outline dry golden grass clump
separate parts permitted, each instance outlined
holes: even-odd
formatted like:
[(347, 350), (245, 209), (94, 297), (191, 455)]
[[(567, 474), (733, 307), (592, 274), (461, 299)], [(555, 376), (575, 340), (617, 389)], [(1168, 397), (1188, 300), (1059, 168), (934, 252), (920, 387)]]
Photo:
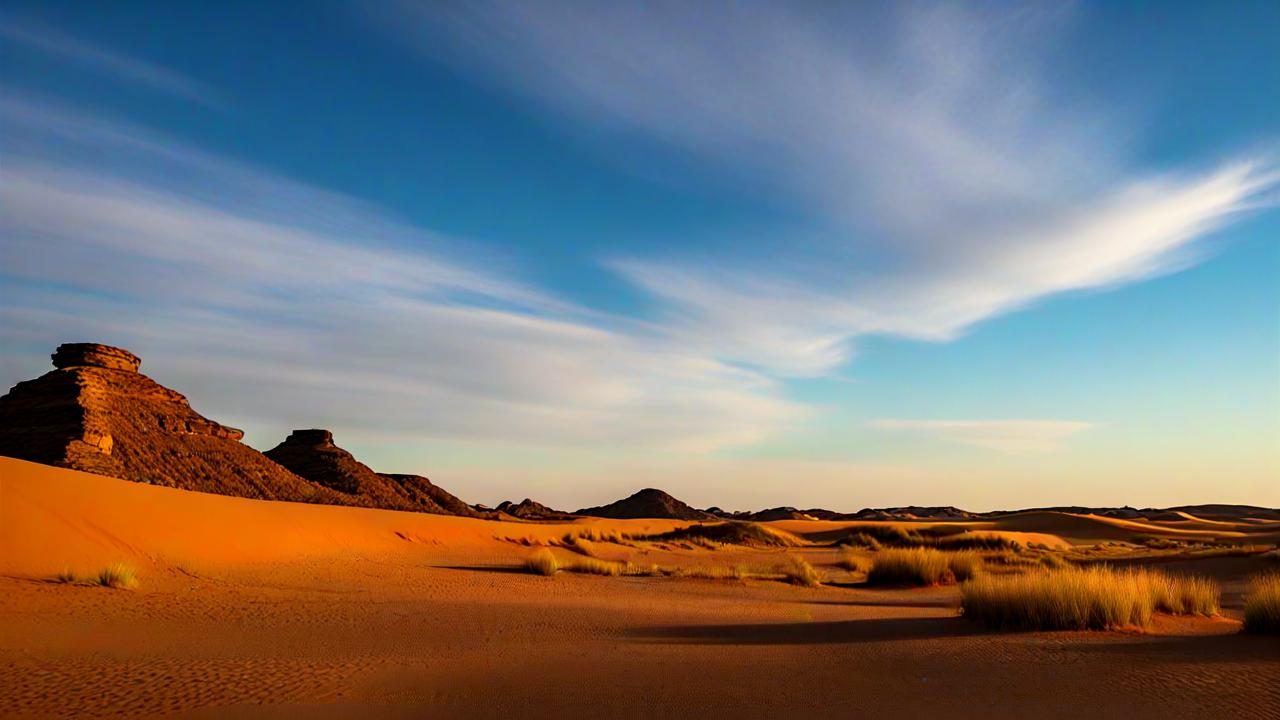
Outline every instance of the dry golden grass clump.
[(858, 532), (848, 537), (845, 541), (846, 545), (857, 547), (864, 547), (873, 550), (877, 550), (881, 549), (882, 545), (881, 541), (875, 537), (865, 532)]
[(744, 564), (736, 564), (732, 566), (699, 566), (677, 567), (670, 570), (670, 574), (677, 577), (689, 578), (722, 580), (727, 579), (741, 580), (754, 575)]
[(570, 564), (563, 568), (567, 571), (584, 574), (611, 576), (621, 575), (626, 567), (626, 564), (589, 557), (575, 558)]
[(1155, 610), (1173, 614), (1191, 615), (1195, 614), (1209, 616), (1218, 614), (1220, 610), (1219, 602), (1220, 592), (1216, 583), (1208, 578), (1193, 576), (1177, 576), (1149, 570), (1145, 574), (1155, 605)]
[(525, 559), (524, 564), (525, 569), (532, 573), (547, 576), (553, 576), (560, 568), (559, 563), (552, 552), (545, 548), (536, 551)]
[(96, 580), (96, 584), (106, 587), (120, 589), (131, 589), (137, 586), (138, 582), (135, 569), (122, 563), (114, 563), (99, 571)]
[(692, 525), (664, 533), (637, 538), (644, 540), (660, 542), (686, 542), (713, 549), (719, 544), (753, 545), (777, 547), (793, 547), (803, 544), (801, 540), (790, 533), (752, 522), (730, 521), (729, 522)]
[(53, 582), (63, 584), (73, 584), (78, 582), (79, 578), (74, 572), (68, 569), (64, 569), (53, 577)]
[(1039, 557), (1039, 563), (1046, 568), (1053, 570), (1063, 569), (1071, 566), (1067, 560), (1061, 556), (1056, 554), (1045, 554)]
[(843, 546), (840, 551), (840, 557), (837, 563), (838, 566), (850, 571), (866, 574), (870, 571), (873, 560), (858, 553), (854, 548), (847, 546)]
[(948, 567), (956, 581), (961, 582), (974, 578), (983, 572), (984, 568), (983, 558), (978, 554), (973, 552), (959, 552), (951, 554), (948, 559)]
[(931, 547), (944, 550), (993, 550), (1016, 551), (1023, 549), (1020, 542), (1002, 536), (944, 528), (905, 528), (895, 525), (869, 525), (858, 528), (845, 539), (846, 544), (878, 549), (882, 546), (895, 547)]
[(571, 535), (566, 535), (563, 540), (562, 544), (568, 549), (588, 557), (597, 557), (597, 548), (595, 542), (583, 537), (578, 537)]
[(807, 587), (817, 587), (822, 581), (817, 572), (810, 563), (798, 556), (788, 556), (788, 561), (778, 567), (778, 572), (790, 583)]
[(1212, 615), (1218, 613), (1218, 589), (1212, 581), (1200, 578), (1175, 576), (1152, 570), (1116, 570), (1102, 565), (1081, 569), (1073, 568), (1016, 575), (980, 576), (961, 585), (961, 607), (964, 615), (994, 629), (1025, 630), (1097, 630), (1121, 627), (1146, 627), (1155, 611), (1175, 613)]
[(1245, 596), (1244, 619), (1244, 632), (1260, 634), (1280, 634), (1280, 573), (1273, 572), (1257, 577), (1251, 582), (1249, 593)]
[(876, 556), (867, 578), (868, 583), (878, 585), (894, 585), (925, 586), (953, 582), (955, 578), (950, 566), (950, 557), (946, 553), (930, 548), (890, 549), (882, 551)]

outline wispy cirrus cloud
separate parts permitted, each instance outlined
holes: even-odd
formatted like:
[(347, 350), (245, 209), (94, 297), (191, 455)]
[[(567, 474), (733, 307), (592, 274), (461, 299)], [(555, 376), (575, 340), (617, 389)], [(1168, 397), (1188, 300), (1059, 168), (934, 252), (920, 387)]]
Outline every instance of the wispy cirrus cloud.
[(926, 435), (950, 442), (989, 449), (1010, 454), (1044, 453), (1061, 450), (1069, 439), (1094, 427), (1093, 423), (1076, 421), (1011, 419), (995, 420), (920, 420), (883, 419), (870, 422), (868, 426), (873, 429)]
[[(1280, 177), (1270, 159), (1251, 157), (1225, 161), (1212, 168), (1159, 172), (1134, 170), (1126, 139), (1136, 135), (1133, 126), (1103, 110), (1104, 100), (1067, 97), (1046, 80), (1046, 53), (1070, 18), (1071, 6), (1015, 6), (988, 12), (953, 5), (793, 6), (765, 2), (590, 5), (568, 2), (526, 4), (496, 0), (449, 7), (402, 1), (392, 30), (425, 52), (446, 56), (469, 70), (480, 67), (499, 84), (534, 98), (572, 121), (658, 141), (700, 159), (728, 181), (788, 202), (841, 241), (814, 243), (795, 237), (772, 237), (772, 247), (741, 246), (741, 257), (665, 256), (609, 258), (608, 265), (651, 294), (672, 337), (724, 360), (747, 364), (778, 375), (816, 376), (829, 373), (850, 359), (857, 338), (877, 333), (933, 341), (953, 338), (974, 324), (1057, 293), (1126, 283), (1184, 267), (1196, 259), (1197, 241), (1255, 208)], [(752, 260), (761, 255), (785, 257), (784, 263)]]
[[(628, 321), (577, 307), (521, 282), (492, 254), (413, 228), (364, 203), (195, 150), (131, 126), (6, 99), (0, 114), (10, 147), (0, 174), (3, 297), (0, 302), (6, 383), (23, 378), (12, 353), (78, 339), (119, 344), (137, 351), (160, 380), (190, 392), (198, 408), (216, 417), (235, 418), (276, 435), (293, 426), (326, 425), (366, 442), (442, 438), (551, 447), (593, 445), (703, 452), (757, 440), (805, 417), (807, 409), (783, 398), (776, 380), (689, 351)], [(88, 160), (108, 149), (120, 162), (108, 171)]]
[(169, 68), (143, 60), (125, 52), (105, 48), (53, 28), (10, 15), (0, 15), (0, 38), (14, 46), (36, 51), (130, 83), (215, 109), (223, 109), (225, 105), (219, 94), (207, 85)]

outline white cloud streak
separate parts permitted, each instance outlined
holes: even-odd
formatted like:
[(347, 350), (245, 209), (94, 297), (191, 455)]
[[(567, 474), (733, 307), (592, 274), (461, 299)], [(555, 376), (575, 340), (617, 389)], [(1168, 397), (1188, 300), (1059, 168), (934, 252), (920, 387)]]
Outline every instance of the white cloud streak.
[(442, 9), (435, 4), (400, 3), (394, 27), (425, 51), (486, 68), (496, 80), (581, 122), (659, 140), (708, 161), (725, 175), (771, 196), (781, 196), (845, 240), (832, 247), (783, 236), (754, 254), (781, 254), (788, 262), (768, 264), (724, 257), (613, 258), (608, 265), (653, 295), (674, 338), (705, 353), (781, 375), (827, 375), (850, 359), (855, 339), (872, 333), (946, 341), (986, 318), (1020, 308), (1054, 293), (1116, 285), (1179, 269), (1194, 260), (1194, 241), (1231, 223), (1277, 183), (1277, 172), (1266, 161), (1247, 159), (1198, 173), (1154, 174), (1129, 171), (1124, 141), (1132, 131), (1093, 107), (1062, 97), (1044, 77), (1041, 58), (1069, 14), (1067, 6), (1016, 8), (988, 15), (955, 6), (895, 5), (887, 8), (816, 6), (804, 17), (792, 6), (761, 2), (608, 4), (480, 2)]
[(165, 67), (139, 59), (129, 54), (96, 46), (81, 39), (52, 28), (10, 16), (0, 16), (0, 38), (9, 43), (46, 54), (121, 80), (184, 100), (215, 109), (222, 109), (224, 105), (218, 94), (205, 84)]
[(1009, 454), (1047, 453), (1061, 450), (1068, 439), (1093, 427), (1092, 423), (1075, 421), (1010, 419), (1002, 420), (915, 420), (883, 419), (870, 422), (868, 426), (874, 429), (922, 434), (955, 443), (988, 449)]
[(624, 322), (574, 307), (493, 269), (482, 252), (467, 263), (452, 242), (408, 227), (360, 203), (199, 153), (126, 127), (73, 117), (33, 129), (21, 121), (57, 111), (28, 109), (2, 113), (22, 150), (31, 150), (42, 137), (65, 150), (68, 136), (130, 156), (128, 178), (73, 161), (10, 153), (0, 171), (4, 285), (0, 339), (10, 350), (78, 339), (119, 344), (138, 352), (160, 380), (190, 393), (198, 408), (214, 416), (242, 418), (277, 431), (304, 426), (328, 426), (369, 442), (402, 438), (446, 438), (553, 446), (611, 445), (696, 452), (755, 441), (805, 417), (806, 409), (782, 398), (777, 381), (691, 352)]

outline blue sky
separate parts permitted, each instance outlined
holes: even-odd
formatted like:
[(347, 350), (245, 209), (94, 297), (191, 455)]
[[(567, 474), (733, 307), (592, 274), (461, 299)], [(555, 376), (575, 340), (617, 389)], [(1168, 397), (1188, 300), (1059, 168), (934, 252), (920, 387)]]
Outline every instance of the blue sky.
[(588, 5), (569, 3), (198, 4), (9, 2), (0, 16), (3, 274), (0, 380), (6, 386), (44, 371), (52, 346), (73, 339), (121, 344), (143, 355), (145, 372), (187, 394), (199, 412), (246, 429), (254, 447), (271, 447), (293, 427), (322, 426), (377, 469), (425, 473), (473, 502), (532, 496), (566, 508), (596, 504), (643, 486), (660, 486), (696, 504), (857, 507), (915, 503), (989, 508), (1071, 503), (1157, 505), (1217, 501), (1280, 505), (1280, 225), (1276, 207), (1280, 12), (1274, 3), (862, 4), (852, 9), (817, 3)]

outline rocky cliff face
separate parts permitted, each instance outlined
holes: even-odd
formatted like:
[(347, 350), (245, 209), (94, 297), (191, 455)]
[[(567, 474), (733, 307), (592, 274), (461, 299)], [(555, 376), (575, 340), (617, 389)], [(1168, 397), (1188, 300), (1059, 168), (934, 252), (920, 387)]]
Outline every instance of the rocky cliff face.
[(321, 429), (294, 430), (283, 442), (266, 452), (266, 456), (306, 479), (343, 494), (354, 504), (378, 508), (471, 516), (480, 516), (477, 512), (455, 497), (434, 485), (426, 477), (410, 475), (379, 474), (353, 457), (349, 452), (334, 444), (332, 432)]
[(244, 433), (208, 419), (193, 411), (184, 395), (162, 386), (139, 372), (141, 359), (126, 350), (103, 345), (78, 343), (60, 345), (52, 356), (55, 369), (38, 378), (17, 384), (0, 401), (0, 455), (13, 457), (142, 482), (197, 491), (264, 499), (350, 504), (341, 494), (303, 479), (239, 442)]

